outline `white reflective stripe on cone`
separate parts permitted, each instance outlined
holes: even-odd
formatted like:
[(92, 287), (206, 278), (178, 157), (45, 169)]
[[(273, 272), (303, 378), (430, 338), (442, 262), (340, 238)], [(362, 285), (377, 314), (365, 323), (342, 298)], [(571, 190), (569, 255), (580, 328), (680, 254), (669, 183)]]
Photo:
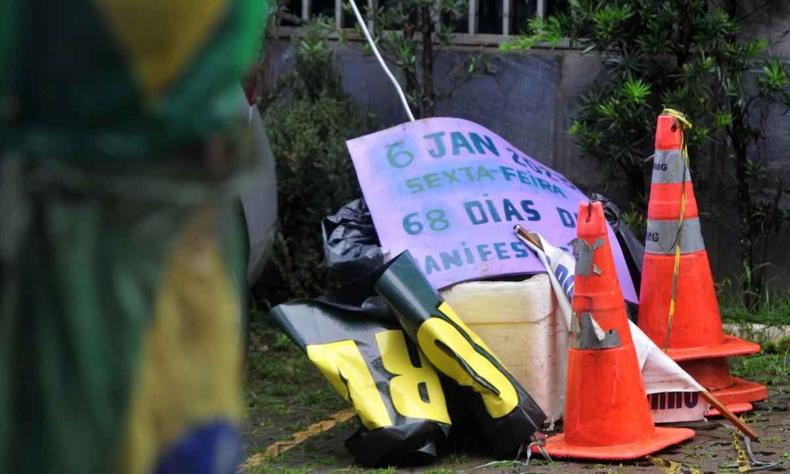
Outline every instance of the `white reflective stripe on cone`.
[(652, 184), (660, 184), (681, 183), (685, 181), (691, 181), (691, 177), (690, 172), (684, 161), (682, 154), (680, 150), (672, 150), (668, 151), (656, 150), (653, 163)]
[[(648, 220), (646, 235), (645, 251), (654, 254), (664, 254), (669, 255), (674, 254), (678, 236), (679, 220)], [(682, 228), (679, 234), (680, 246), (681, 253), (691, 253), (705, 249), (704, 241), (702, 236), (699, 218), (695, 217), (684, 220)]]

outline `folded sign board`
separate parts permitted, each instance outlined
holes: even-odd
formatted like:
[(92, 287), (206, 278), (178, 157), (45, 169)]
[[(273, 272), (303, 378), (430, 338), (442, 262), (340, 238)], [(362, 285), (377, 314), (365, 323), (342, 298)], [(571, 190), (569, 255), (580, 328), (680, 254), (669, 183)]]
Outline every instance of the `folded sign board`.
[[(508, 275), (543, 272), (542, 263), (513, 235), (512, 226), (518, 223), (531, 230), (540, 232), (549, 241), (566, 248), (575, 237), (576, 212), (579, 202), (588, 199), (579, 189), (563, 176), (535, 160), (486, 128), (466, 120), (449, 118), (431, 118), (403, 124), (349, 141), (348, 145), (362, 189), (383, 247), (395, 255), (408, 249), (417, 260), (421, 269), (435, 288), (443, 288), (458, 282)], [(622, 253), (611, 234), (618, 274), (625, 298), (635, 302), (636, 296)]]

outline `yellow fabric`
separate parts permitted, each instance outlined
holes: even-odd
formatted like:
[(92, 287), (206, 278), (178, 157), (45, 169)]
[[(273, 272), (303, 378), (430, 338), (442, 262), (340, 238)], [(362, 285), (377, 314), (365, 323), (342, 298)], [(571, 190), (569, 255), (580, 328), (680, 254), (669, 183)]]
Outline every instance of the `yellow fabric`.
[(343, 340), (331, 343), (307, 345), (306, 350), (307, 356), (318, 368), (322, 374), (341, 395), (347, 400), (352, 401), (363, 425), (369, 430), (392, 426), (392, 420), (380, 394), (377, 386), (356, 343), (352, 340)]
[[(381, 362), (385, 369), (393, 376), (389, 382), (389, 389), (394, 409), (399, 414), (406, 417), (432, 420), (447, 424), (451, 424), (441, 383), (437, 373), (422, 353), (418, 352), (419, 366), (413, 365), (409, 354), (405, 336), (403, 330), (387, 330), (374, 334), (381, 354)], [(427, 400), (423, 399), (420, 390), (420, 386), (424, 389)]]
[(504, 366), (501, 361), (497, 356), (476, 333), (465, 324), (450, 305), (446, 302), (442, 302), (438, 309), (443, 314), (451, 320), (456, 325), (463, 330), (475, 344), (482, 348), (498, 362)]
[[(456, 325), (454, 326), (441, 317), (430, 317), (417, 328), (417, 340), (420, 348), (434, 366), (441, 372), (447, 375), (460, 385), (470, 387), (481, 396), (487, 412), (492, 418), (500, 418), (511, 413), (519, 404), (518, 392), (505, 373), (484, 355), (481, 349), (491, 356), (492, 353), (479, 337), (465, 325), (447, 303), (443, 302), (437, 309)], [(473, 346), (467, 338), (468, 337), (478, 347)], [(463, 366), (459, 361), (463, 361)], [(481, 379), (486, 383), (481, 383)]]
[(108, 27), (110, 34), (114, 36), (127, 57), (144, 96), (148, 99), (156, 99), (172, 81), (178, 77), (209, 36), (226, 9), (227, 0), (93, 0)]
[(241, 364), (238, 293), (234, 288), (225, 268), (217, 240), (215, 214), (205, 209), (192, 218), (175, 245), (163, 277), (155, 304), (155, 314), (142, 348), (141, 363), (132, 396), (123, 449), (118, 472), (136, 474), (151, 472), (160, 454), (197, 424), (221, 419), (237, 423), (242, 417), (241, 391)]

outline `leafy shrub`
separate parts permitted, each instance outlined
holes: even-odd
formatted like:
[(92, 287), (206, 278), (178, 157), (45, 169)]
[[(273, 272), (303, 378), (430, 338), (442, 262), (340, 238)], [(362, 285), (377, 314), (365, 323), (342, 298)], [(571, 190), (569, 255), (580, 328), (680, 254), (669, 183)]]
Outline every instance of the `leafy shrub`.
[(294, 70), (282, 79), (279, 96), (266, 108), (263, 115), (277, 164), (280, 228), (276, 239), (272, 264), (274, 272), (266, 286), (266, 296), (271, 305), (290, 299), (321, 295), (332, 286), (324, 267), (320, 222), (323, 217), (334, 212), (343, 204), (359, 195), (360, 191), (344, 141), (374, 131), (377, 124), (374, 116), (359, 109), (342, 89), (340, 77), (334, 65), (334, 53), (326, 39), (331, 26), (319, 21), (307, 25), (305, 37), (292, 39), (295, 61)]
[[(387, 2), (374, 11), (366, 12), (368, 20), (372, 20), (376, 27), (373, 32), (377, 46), (383, 56), (402, 73), (405, 83), (405, 94), (413, 113), (419, 118), (433, 117), (437, 96), (434, 84), (434, 62), (436, 54), (443, 47), (449, 45), (452, 34), (452, 23), (460, 19), (469, 6), (466, 0), (440, 0), (436, 1), (416, 0), (401, 0), (396, 2)], [(469, 72), (466, 77), (484, 68), (483, 56), (475, 55), (467, 65)], [(449, 75), (438, 80), (447, 83), (453, 82)], [(362, 49), (367, 52), (372, 52), (367, 44)]]
[[(603, 62), (605, 77), (581, 97), (570, 131), (586, 156), (599, 160), (630, 189), (632, 195), (640, 200), (639, 210), (644, 208), (649, 177), (656, 115), (664, 106), (683, 111), (695, 125), (687, 134), (694, 169), (703, 164), (717, 171), (717, 179), (726, 183), (727, 190), (714, 190), (706, 197), (704, 180), (696, 182), (705, 209), (718, 210), (730, 207), (736, 209), (739, 258), (744, 272), (742, 295), (747, 307), (753, 308), (766, 283), (766, 252), (790, 221), (790, 213), (779, 205), (790, 192), (790, 187), (769, 173), (762, 158), (760, 145), (766, 134), (765, 121), (767, 112), (772, 105), (790, 107), (790, 74), (778, 60), (764, 55), (768, 42), (762, 39), (744, 41), (738, 38), (739, 3), (732, 0), (721, 2), (701, 0), (569, 0), (569, 12), (544, 19), (536, 18), (529, 23), (530, 34), (514, 39), (503, 46), (506, 51), (528, 48), (540, 42), (554, 44), (566, 37), (589, 52), (597, 52)], [(754, 8), (773, 8), (763, 4)]]

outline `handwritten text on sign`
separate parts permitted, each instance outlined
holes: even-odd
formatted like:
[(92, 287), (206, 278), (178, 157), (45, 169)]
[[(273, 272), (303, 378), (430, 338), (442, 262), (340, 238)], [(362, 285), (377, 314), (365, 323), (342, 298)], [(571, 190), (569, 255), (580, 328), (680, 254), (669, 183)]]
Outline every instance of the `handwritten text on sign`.
[[(544, 272), (543, 266), (513, 234), (512, 226), (518, 222), (528, 229), (540, 232), (548, 241), (565, 249), (574, 238), (578, 204), (588, 199), (565, 177), (528, 156), (486, 128), (462, 119), (432, 118), (408, 123), (349, 141), (348, 145), (362, 189), (383, 247), (390, 250), (393, 256), (406, 249), (410, 250), (433, 285), (440, 289), (456, 282), (507, 275)], [(619, 247), (610, 229), (610, 235), (623, 293), (628, 300), (636, 301), (635, 292)]]

